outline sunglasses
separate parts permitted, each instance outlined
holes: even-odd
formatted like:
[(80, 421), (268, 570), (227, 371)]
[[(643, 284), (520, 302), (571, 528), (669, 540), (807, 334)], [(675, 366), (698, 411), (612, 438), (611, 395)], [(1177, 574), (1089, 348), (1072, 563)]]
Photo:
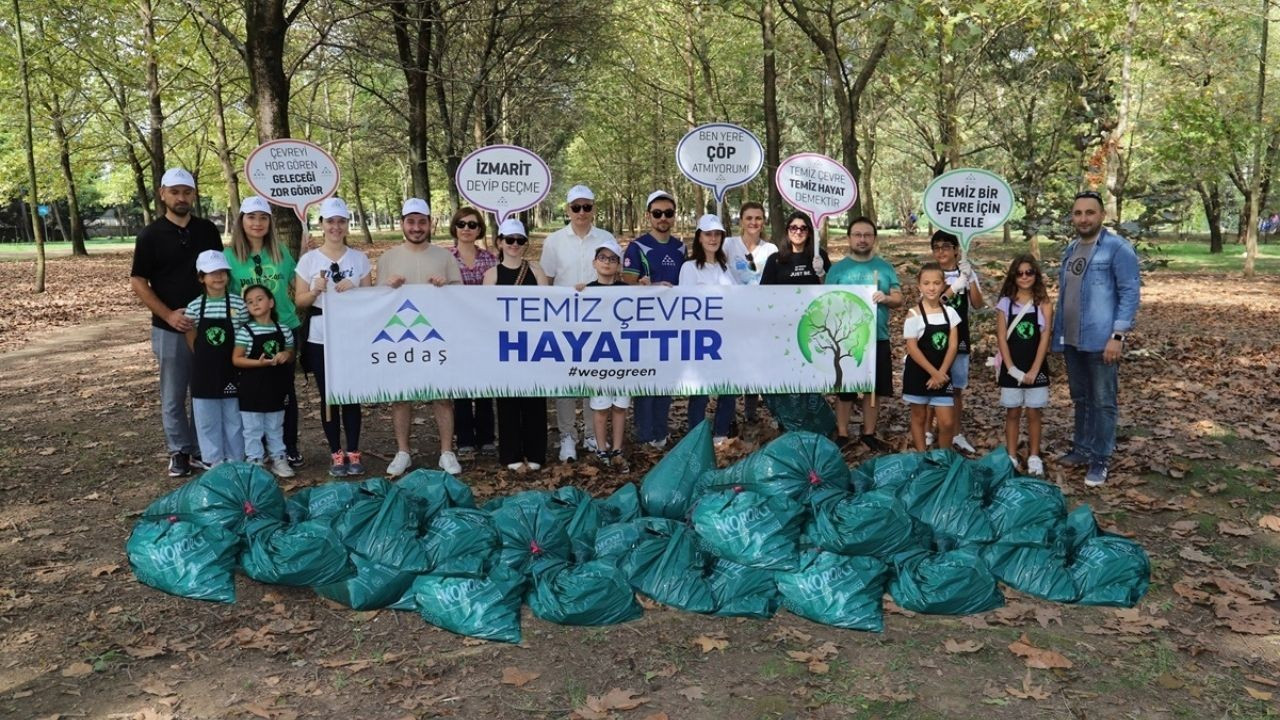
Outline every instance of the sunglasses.
[(594, 205), (589, 203), (585, 203), (583, 204), (576, 204), (570, 205), (571, 211), (576, 213), (581, 212), (592, 212)]
[(332, 281), (337, 282), (341, 280), (342, 276), (342, 270), (337, 262), (333, 262), (330, 266), (330, 277)]
[(528, 238), (523, 236), (503, 236), (501, 239), (503, 243), (510, 245), (512, 244), (522, 246), (526, 245), (528, 241)]
[(788, 233), (807, 233), (808, 229), (807, 226), (801, 225), (789, 225), (787, 228)]
[(1035, 277), (1037, 273), (1033, 270), (1018, 270), (1015, 274), (1019, 277)]
[(254, 255), (252, 258), (254, 262), (254, 271), (255, 275), (260, 277), (264, 274), (262, 259), (260, 255)]
[(454, 223), (455, 228), (460, 229), (478, 230), (481, 226), (479, 222), (472, 220), (459, 220)]
[(669, 209), (665, 210), (651, 210), (650, 212), (651, 216), (655, 219), (667, 218), (669, 219), (674, 217), (675, 213), (675, 209)]
[(752, 254), (747, 252), (746, 257), (750, 270), (754, 272), (757, 268), (756, 263)]

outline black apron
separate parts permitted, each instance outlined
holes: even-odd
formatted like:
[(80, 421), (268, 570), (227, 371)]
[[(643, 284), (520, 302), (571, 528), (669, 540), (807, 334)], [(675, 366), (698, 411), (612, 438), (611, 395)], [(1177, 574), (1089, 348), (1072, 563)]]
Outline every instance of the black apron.
[(234, 329), (229, 295), (224, 297), (226, 317), (221, 319), (208, 318), (205, 313), (207, 295), (201, 295), (200, 318), (197, 324), (193, 350), (191, 393), (193, 398), (210, 399), (236, 398), (237, 394), (235, 371), (232, 362), (232, 353), (234, 346)]
[[(945, 305), (941, 308), (944, 320), (941, 324), (931, 324), (921, 302), (918, 309), (925, 324), (923, 334), (917, 340), (917, 347), (932, 366), (936, 368), (941, 367), (947, 353), (950, 337), (950, 326), (946, 319)], [(949, 381), (945, 387), (936, 390), (926, 387), (931, 376), (908, 355), (905, 361), (903, 379), (903, 394), (935, 397), (948, 396), (953, 392)]]
[[(1034, 362), (1039, 346), (1042, 332), (1038, 320), (1038, 309), (1032, 308), (1022, 316), (1007, 338), (1011, 364), (1024, 371), (1029, 370)], [(1047, 357), (1039, 372), (1031, 384), (1021, 384), (1008, 373), (1004, 363), (1000, 365), (998, 376), (998, 386), (1005, 388), (1018, 388), (1023, 389), (1048, 386), (1049, 382)], [(1015, 316), (1012, 300), (1009, 305), (1010, 311), (1010, 322)]]
[[(284, 411), (291, 383), (292, 362), (278, 365), (239, 369), (238, 385), (239, 389), (239, 409), (244, 412), (271, 413)], [(263, 334), (255, 334), (251, 324), (245, 327), (252, 339), (252, 344), (245, 356), (250, 359), (271, 358), (286, 350), (286, 340), (283, 328), (276, 322), (275, 331)]]
[(968, 354), (970, 350), (970, 332), (968, 319), (969, 313), (968, 287), (966, 285), (965, 292), (955, 293), (950, 297), (944, 297), (943, 302), (953, 308), (960, 318), (960, 322), (957, 326), (957, 334), (958, 338), (957, 349), (957, 354)]

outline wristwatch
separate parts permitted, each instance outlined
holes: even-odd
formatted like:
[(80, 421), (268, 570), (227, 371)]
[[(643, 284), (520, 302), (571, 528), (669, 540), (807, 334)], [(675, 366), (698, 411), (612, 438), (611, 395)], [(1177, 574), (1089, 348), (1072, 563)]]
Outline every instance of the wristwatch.
[(1116, 340), (1121, 342), (1121, 343), (1125, 342), (1125, 338), (1126, 338), (1125, 334), (1121, 333), (1114, 333), (1111, 337), (1112, 340)]

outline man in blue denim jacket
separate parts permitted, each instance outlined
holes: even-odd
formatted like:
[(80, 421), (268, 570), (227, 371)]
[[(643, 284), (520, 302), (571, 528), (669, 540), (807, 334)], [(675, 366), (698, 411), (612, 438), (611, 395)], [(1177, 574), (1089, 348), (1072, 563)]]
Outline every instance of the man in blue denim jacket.
[(1059, 295), (1053, 325), (1052, 350), (1064, 354), (1074, 414), (1073, 449), (1059, 460), (1065, 465), (1088, 466), (1085, 483), (1094, 488), (1106, 483), (1109, 461), (1114, 449), (1117, 417), (1118, 367), (1127, 333), (1132, 329), (1140, 299), (1139, 267), (1136, 252), (1127, 240), (1101, 227), (1105, 215), (1100, 194), (1089, 191), (1077, 194), (1072, 210), (1072, 222), (1078, 236), (1064, 250), (1059, 273)]

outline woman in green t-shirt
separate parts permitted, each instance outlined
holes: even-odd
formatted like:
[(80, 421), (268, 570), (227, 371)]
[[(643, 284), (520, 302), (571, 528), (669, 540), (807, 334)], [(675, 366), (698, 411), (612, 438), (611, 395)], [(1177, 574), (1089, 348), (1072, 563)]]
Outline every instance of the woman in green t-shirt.
[[(301, 324), (291, 294), (296, 263), (288, 249), (278, 244), (273, 234), (271, 207), (267, 201), (257, 196), (250, 196), (242, 201), (238, 215), (231, 228), (232, 246), (223, 250), (231, 270), (231, 289), (238, 295), (251, 285), (262, 285), (268, 288), (274, 297), (280, 323), (289, 329), (293, 337), (299, 337), (298, 330)], [(291, 358), (288, 374), (290, 380), (285, 409), (284, 438), (288, 462), (293, 467), (301, 467), (303, 460), (298, 443), (298, 414), (296, 393), (293, 386), (294, 364)]]

